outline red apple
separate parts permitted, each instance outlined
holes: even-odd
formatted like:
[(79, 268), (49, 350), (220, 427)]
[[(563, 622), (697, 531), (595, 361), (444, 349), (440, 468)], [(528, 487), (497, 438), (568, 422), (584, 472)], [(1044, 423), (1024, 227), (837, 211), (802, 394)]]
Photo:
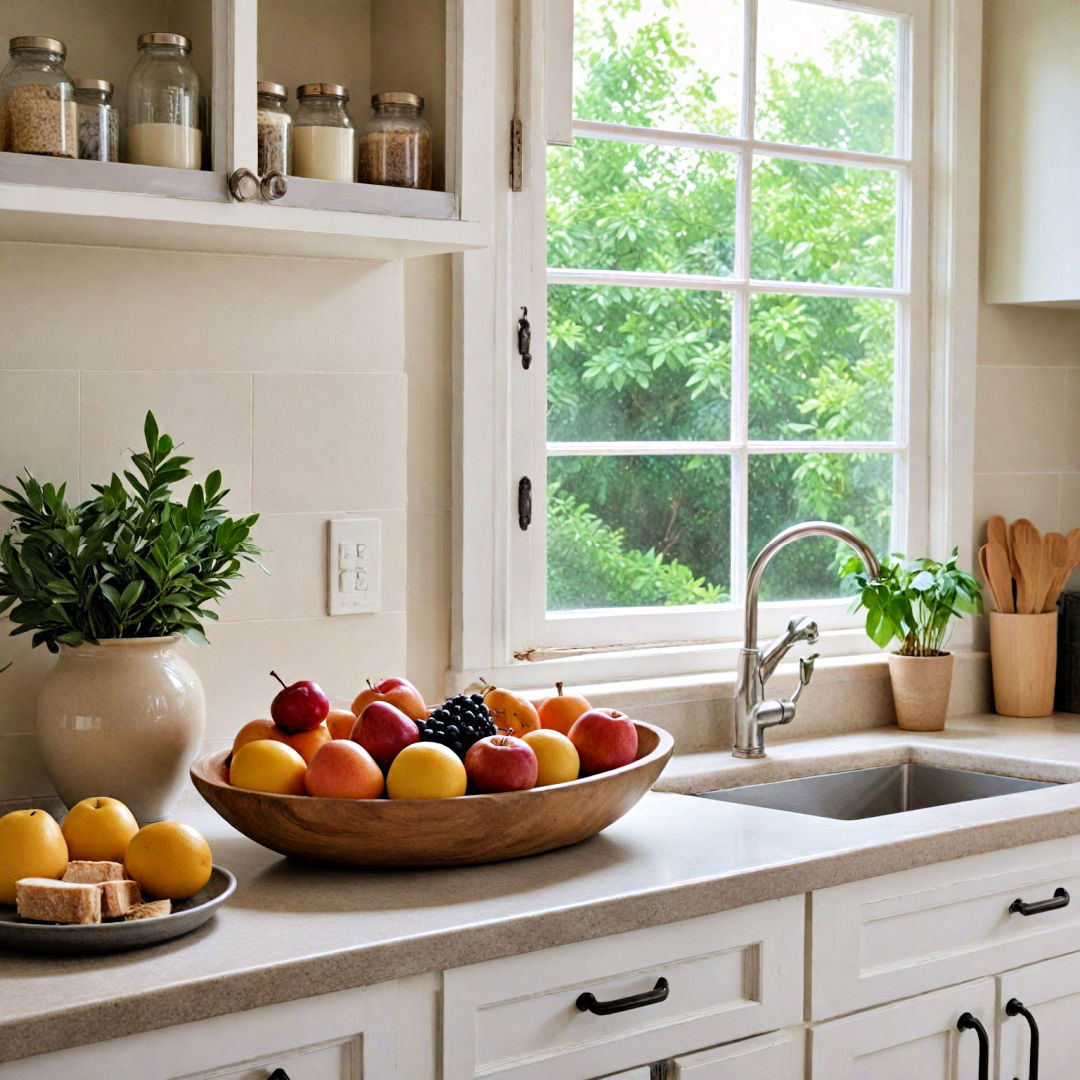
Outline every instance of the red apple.
[(580, 758), (580, 772), (582, 776), (606, 771), (626, 765), (635, 760), (638, 747), (637, 731), (633, 721), (623, 713), (612, 709), (592, 709), (579, 717), (569, 729), (569, 738), (577, 750)]
[(353, 727), (350, 739), (365, 749), (385, 772), (399, 752), (407, 746), (419, 741), (419, 728), (416, 722), (393, 704), (380, 700), (371, 702), (361, 713)]
[(388, 677), (373, 685), (369, 679), (367, 689), (361, 691), (354, 700), (351, 709), (358, 718), (370, 703), (377, 701), (384, 701), (393, 705), (413, 720), (422, 721), (427, 718), (427, 707), (421, 694), (407, 679), (396, 677)]
[(308, 795), (340, 798), (367, 799), (379, 798), (384, 788), (383, 773), (374, 759), (363, 747), (354, 742), (346, 740), (332, 740), (319, 747), (309, 763), (304, 779), (305, 788)]
[(277, 673), (272, 671), (271, 676), (281, 683), (282, 688), (272, 701), (270, 711), (275, 724), (284, 731), (293, 733), (311, 730), (322, 724), (330, 711), (330, 700), (317, 684), (311, 681), (301, 681), (287, 686)]
[(538, 761), (532, 748), (523, 740), (513, 736), (495, 735), (483, 738), (472, 745), (467, 752), (464, 761), (467, 776), (472, 785), (479, 793), (490, 793), (524, 790), (534, 787), (538, 777)]

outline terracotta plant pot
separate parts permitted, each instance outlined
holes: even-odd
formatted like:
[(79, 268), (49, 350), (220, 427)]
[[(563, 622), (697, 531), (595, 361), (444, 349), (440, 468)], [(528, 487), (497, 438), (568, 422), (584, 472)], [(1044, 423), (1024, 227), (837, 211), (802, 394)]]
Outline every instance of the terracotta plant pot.
[(954, 668), (954, 656), (950, 653), (934, 657), (914, 657), (891, 653), (888, 658), (892, 689), (898, 726), (903, 730), (916, 731), (937, 731), (944, 730)]
[(205, 699), (201, 683), (194, 669), (175, 650), (181, 638), (177, 635), (160, 638), (103, 639), (99, 645), (62, 646), (58, 662), (43, 682), (38, 698), (35, 727), (38, 747), (46, 772), (67, 807), (85, 798), (108, 795), (126, 803), (141, 824), (166, 816), (185, 783), (188, 768), (200, 748), (205, 722)]
[(1049, 715), (1053, 710), (1056, 674), (1058, 629), (1058, 611), (1035, 614), (1005, 614), (992, 611), (989, 616), (993, 688), (996, 712), (1002, 715), (1020, 717), (1040, 717)]

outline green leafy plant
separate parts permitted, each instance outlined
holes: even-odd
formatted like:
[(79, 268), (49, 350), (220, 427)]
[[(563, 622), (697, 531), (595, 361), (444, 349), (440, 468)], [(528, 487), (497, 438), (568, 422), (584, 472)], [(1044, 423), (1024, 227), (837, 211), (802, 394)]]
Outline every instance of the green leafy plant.
[(249, 536), (258, 514), (233, 519), (222, 504), (226, 494), (220, 472), (214, 469), (202, 483), (193, 484), (185, 503), (172, 500), (172, 486), (189, 476), (190, 457), (174, 454), (173, 438), (160, 432), (154, 415), (148, 411), (144, 425), (146, 450), (131, 455), (132, 469), (93, 488), (97, 496), (72, 507), (65, 500), (65, 485), (41, 484), (28, 472), (18, 479), (19, 490), (0, 486), (0, 504), (15, 517), (0, 543), (0, 615), (7, 611), (16, 626), (11, 635), (33, 633), (32, 644), (57, 652), (60, 645), (76, 646), (105, 638), (156, 637), (178, 633), (198, 644), (205, 644), (202, 620), (218, 618), (208, 605), (218, 602), (241, 575), (242, 561), (255, 561), (260, 551)]
[(906, 561), (902, 555), (897, 554), (884, 558), (879, 578), (870, 579), (861, 560), (854, 556), (843, 565), (840, 575), (853, 579), (860, 590), (851, 611), (866, 610), (866, 633), (882, 649), (897, 640), (900, 655), (918, 657), (942, 656), (952, 619), (982, 612), (981, 588), (975, 577), (957, 568), (957, 550), (955, 549), (944, 563), (927, 558)]

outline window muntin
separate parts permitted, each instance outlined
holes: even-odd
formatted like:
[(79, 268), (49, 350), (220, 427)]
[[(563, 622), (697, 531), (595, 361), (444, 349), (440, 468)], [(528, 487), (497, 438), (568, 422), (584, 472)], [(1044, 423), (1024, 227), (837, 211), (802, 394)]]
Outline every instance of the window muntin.
[[(697, 0), (641, 5), (579, 0), (580, 27), (594, 27), (604, 11), (638, 10), (637, 20), (619, 21), (615, 49), (603, 59), (604, 87), (629, 86), (635, 96), (631, 112), (600, 101), (586, 63), (578, 62), (574, 147), (549, 149), (549, 474), (548, 611), (556, 612), (738, 603), (747, 562), (778, 528), (809, 516), (830, 516), (854, 526), (880, 550), (903, 543), (908, 439), (904, 405), (911, 335), (910, 18), (791, 0), (708, 7), (740, 16), (743, 64), (707, 72), (698, 83), (743, 89), (710, 111), (683, 104), (676, 120), (670, 102), (642, 103), (648, 87), (616, 77), (618, 57), (633, 56), (649, 16), (701, 23)], [(834, 547), (810, 544), (775, 565), (766, 599), (837, 596)], [(817, 103), (813, 109), (784, 108), (784, 97)], [(579, 49), (578, 59), (599, 55), (596, 44)], [(576, 591), (573, 574), (592, 585)], [(863, 99), (864, 111), (843, 107)]]

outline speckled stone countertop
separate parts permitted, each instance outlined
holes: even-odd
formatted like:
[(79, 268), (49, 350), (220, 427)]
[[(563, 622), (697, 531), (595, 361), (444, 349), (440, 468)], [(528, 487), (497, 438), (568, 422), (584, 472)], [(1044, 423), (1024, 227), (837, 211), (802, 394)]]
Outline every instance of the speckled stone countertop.
[[(237, 834), (206, 807), (185, 808), (181, 816), (206, 833), (218, 862), (233, 870), (240, 884), (233, 898), (204, 928), (172, 943), (108, 957), (69, 958), (0, 953), (0, 1062), (262, 1005), (670, 922), (947, 859), (1080, 833), (1080, 747), (1080, 715), (1032, 721), (983, 716), (952, 720), (943, 734), (911, 734), (888, 728), (776, 744), (763, 762), (736, 761), (723, 752), (689, 754), (673, 759), (659, 787), (609, 830), (575, 847), (510, 863), (445, 870), (376, 872), (314, 868), (284, 859)], [(685, 797), (682, 792), (913, 760), (1054, 781), (1063, 786), (859, 821), (844, 822)]]

